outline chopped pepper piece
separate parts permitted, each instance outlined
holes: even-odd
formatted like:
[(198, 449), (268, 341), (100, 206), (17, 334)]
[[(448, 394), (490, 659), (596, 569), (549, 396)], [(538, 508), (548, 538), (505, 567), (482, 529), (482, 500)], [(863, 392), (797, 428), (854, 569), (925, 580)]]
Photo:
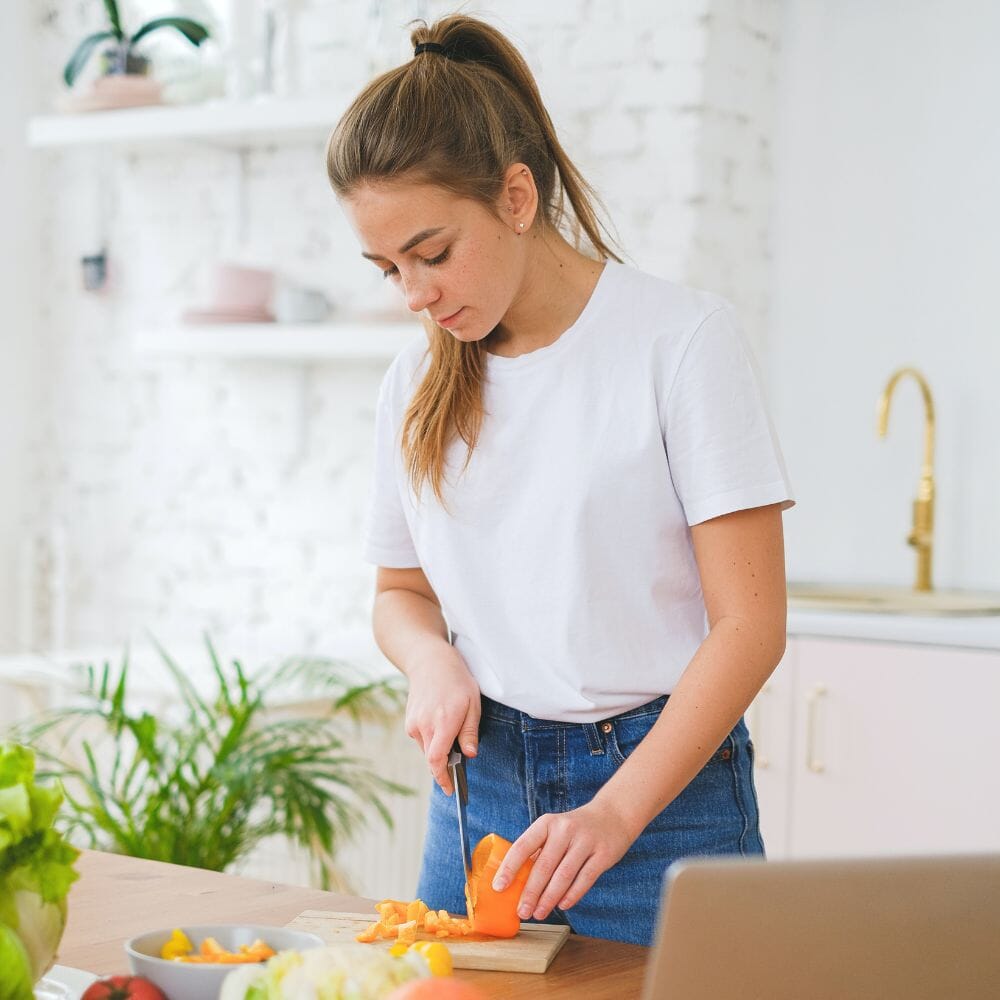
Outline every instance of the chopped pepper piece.
[(357, 941), (365, 943), (394, 938), (404, 944), (414, 942), (421, 931), (439, 938), (465, 936), (474, 932), (505, 938), (514, 937), (520, 930), (520, 920), (515, 911), (532, 866), (532, 861), (525, 862), (506, 889), (501, 892), (493, 891), (492, 882), (503, 859), (511, 846), (510, 842), (496, 834), (489, 834), (478, 842), (472, 858), (472, 868), (465, 889), (467, 908), (467, 920), (453, 916), (443, 909), (432, 910), (420, 899), (407, 902), (387, 898), (374, 906), (380, 920), (370, 924), (355, 937)]
[(167, 960), (173, 960), (190, 953), (194, 950), (193, 944), (184, 932), (180, 928), (175, 928), (172, 932), (171, 936), (161, 949), (160, 957)]

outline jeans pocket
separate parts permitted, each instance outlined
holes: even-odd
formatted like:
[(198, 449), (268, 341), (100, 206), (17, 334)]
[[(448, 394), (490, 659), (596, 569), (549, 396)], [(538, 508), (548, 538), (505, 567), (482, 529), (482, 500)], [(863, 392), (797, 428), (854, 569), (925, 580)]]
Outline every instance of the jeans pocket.
[[(606, 751), (616, 767), (620, 767), (649, 732), (657, 720), (658, 714), (634, 716), (623, 719), (610, 720), (604, 723), (602, 729)], [(603, 727), (609, 727), (604, 732)]]
[[(604, 725), (610, 725), (610, 730), (604, 734), (606, 750), (616, 767), (620, 767), (627, 759), (645, 737), (657, 720), (658, 715), (651, 715), (614, 720)], [(730, 763), (737, 752), (740, 742), (737, 738), (739, 731), (738, 726), (722, 742), (703, 767), (707, 769), (721, 763)]]

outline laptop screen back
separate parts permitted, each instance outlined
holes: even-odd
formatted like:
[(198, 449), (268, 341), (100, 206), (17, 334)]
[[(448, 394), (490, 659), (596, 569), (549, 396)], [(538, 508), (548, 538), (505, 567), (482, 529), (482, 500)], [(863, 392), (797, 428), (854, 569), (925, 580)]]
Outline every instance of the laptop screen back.
[(759, 858), (693, 859), (672, 865), (666, 879), (657, 936), (647, 972), (643, 1000), (718, 1000), (725, 997), (766, 1000), (975, 1000), (1000, 996), (1000, 855), (767, 862)]

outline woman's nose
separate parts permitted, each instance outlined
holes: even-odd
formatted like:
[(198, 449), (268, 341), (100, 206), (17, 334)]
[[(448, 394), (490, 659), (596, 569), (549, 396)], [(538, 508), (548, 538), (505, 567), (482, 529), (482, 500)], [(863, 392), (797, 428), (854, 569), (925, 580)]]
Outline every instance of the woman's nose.
[(408, 275), (404, 279), (404, 293), (407, 306), (411, 311), (417, 313), (422, 311), (438, 299), (439, 295), (433, 282), (427, 276)]

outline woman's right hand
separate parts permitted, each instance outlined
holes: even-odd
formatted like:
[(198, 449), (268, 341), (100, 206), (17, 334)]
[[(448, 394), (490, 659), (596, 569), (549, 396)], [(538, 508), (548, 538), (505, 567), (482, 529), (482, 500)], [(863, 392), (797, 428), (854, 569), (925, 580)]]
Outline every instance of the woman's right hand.
[(445, 793), (451, 795), (453, 788), (446, 760), (457, 737), (464, 756), (474, 757), (478, 749), (478, 733), (481, 709), (480, 691), (464, 660), (454, 647), (442, 639), (414, 650), (406, 666), (409, 688), (405, 717), (405, 732), (421, 747), (432, 775)]

